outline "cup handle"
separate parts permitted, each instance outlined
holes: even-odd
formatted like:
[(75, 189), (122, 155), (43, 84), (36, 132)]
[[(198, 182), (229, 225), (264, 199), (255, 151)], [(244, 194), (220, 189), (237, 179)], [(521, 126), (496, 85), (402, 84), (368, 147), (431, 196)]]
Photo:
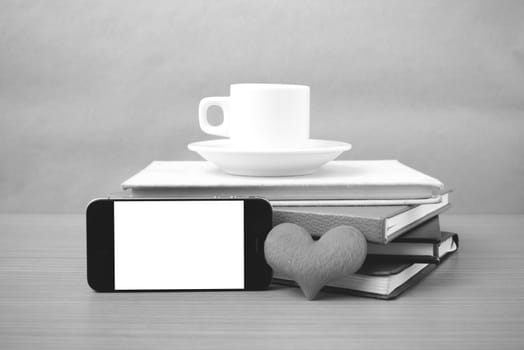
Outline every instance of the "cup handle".
[[(201, 128), (204, 132), (208, 134), (229, 137), (229, 119), (230, 97), (206, 97), (200, 101), (199, 106), (199, 123)], [(208, 120), (207, 112), (210, 106), (217, 106), (221, 108), (223, 112), (223, 122), (218, 125), (211, 125)]]

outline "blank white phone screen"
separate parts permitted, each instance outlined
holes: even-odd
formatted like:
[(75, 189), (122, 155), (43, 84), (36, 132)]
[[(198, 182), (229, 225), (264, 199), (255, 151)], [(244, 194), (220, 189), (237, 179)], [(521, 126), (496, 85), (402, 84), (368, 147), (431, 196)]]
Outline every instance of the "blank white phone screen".
[(115, 290), (170, 289), (244, 289), (244, 201), (114, 201), (114, 274)]

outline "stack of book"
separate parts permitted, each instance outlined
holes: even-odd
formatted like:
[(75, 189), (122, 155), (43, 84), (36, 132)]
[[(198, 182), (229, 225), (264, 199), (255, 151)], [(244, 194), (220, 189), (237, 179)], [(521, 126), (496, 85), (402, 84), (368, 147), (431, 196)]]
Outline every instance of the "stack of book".
[[(324, 289), (385, 299), (395, 298), (435, 269), (442, 260), (458, 249), (458, 234), (440, 231), (439, 215), (450, 207), (450, 194), (438, 180), (394, 160), (377, 161), (332, 161), (311, 175), (286, 177), (247, 177), (227, 175), (210, 163), (201, 161), (155, 161), (122, 184), (124, 191), (111, 196), (117, 198), (212, 197), (219, 198), (242, 197), (264, 197), (273, 205), (273, 225), (288, 222), (298, 224), (317, 237), (339, 225), (351, 225), (360, 230), (368, 240), (368, 256), (363, 266), (357, 273), (328, 284)], [(275, 275), (274, 283), (294, 285), (287, 277)]]

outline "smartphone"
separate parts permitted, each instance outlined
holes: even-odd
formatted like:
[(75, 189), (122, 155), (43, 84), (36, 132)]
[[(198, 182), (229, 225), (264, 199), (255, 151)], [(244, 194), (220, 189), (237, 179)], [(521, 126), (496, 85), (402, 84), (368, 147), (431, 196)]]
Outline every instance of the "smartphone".
[(264, 258), (264, 241), (272, 226), (272, 208), (266, 200), (257, 198), (242, 199), (100, 199), (92, 201), (88, 206), (86, 212), (87, 238), (87, 279), (90, 287), (98, 292), (185, 290), (265, 290), (271, 282), (272, 272)]

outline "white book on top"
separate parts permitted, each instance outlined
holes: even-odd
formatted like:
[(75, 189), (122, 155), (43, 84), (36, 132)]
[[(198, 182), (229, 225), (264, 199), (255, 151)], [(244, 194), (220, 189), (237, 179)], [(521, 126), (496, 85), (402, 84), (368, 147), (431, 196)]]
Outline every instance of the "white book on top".
[(131, 190), (131, 196), (140, 197), (227, 197), (232, 196), (243, 197), (252, 196), (263, 197), (271, 201), (273, 205), (393, 205), (397, 204), (402, 205), (432, 203), (438, 202), (444, 186), (440, 181), (408, 166), (396, 160), (371, 160), (369, 161), (332, 161), (311, 175), (279, 177), (257, 177), (237, 176), (226, 174), (211, 163), (203, 161), (155, 161), (122, 184), (123, 190)]

